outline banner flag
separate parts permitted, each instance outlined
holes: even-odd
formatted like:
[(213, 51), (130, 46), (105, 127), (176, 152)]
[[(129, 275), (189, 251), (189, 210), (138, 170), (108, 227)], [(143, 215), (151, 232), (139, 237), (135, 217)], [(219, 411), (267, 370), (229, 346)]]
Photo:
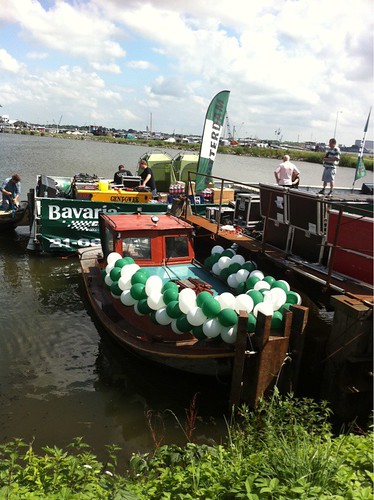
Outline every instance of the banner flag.
[(371, 112), (371, 107), (369, 113), (367, 120), (364, 130), (363, 138), (361, 142), (357, 161), (355, 175), (353, 186), (356, 181), (366, 175), (366, 170), (363, 159), (363, 155), (366, 136), (368, 129)]
[[(226, 114), (226, 110), (230, 92), (226, 90), (218, 93), (212, 100), (208, 108), (206, 115), (197, 169), (197, 173), (208, 175), (212, 173), (213, 166), (218, 149), (219, 141), (221, 135)], [(198, 193), (202, 192), (208, 185), (209, 181), (209, 177), (196, 175), (196, 183), (195, 192)]]

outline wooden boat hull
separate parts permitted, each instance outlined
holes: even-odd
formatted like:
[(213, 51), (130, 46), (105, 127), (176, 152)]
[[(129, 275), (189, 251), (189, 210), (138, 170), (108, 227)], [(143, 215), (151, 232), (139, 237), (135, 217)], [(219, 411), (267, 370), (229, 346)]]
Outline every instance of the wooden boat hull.
[(18, 225), (28, 225), (28, 202), (21, 202), (20, 207), (14, 211), (6, 211), (0, 210), (0, 232), (13, 231)]
[(123, 347), (134, 352), (148, 360), (168, 367), (186, 372), (203, 375), (224, 377), (231, 373), (234, 350), (232, 346), (219, 344), (213, 340), (199, 341), (190, 334), (177, 335), (170, 331), (165, 337), (165, 327), (154, 324), (148, 316), (139, 316), (129, 307), (124, 306), (119, 300), (114, 300), (110, 292), (105, 286), (100, 286), (100, 272), (93, 249), (80, 254), (82, 273), (89, 300), (96, 316), (107, 332)]

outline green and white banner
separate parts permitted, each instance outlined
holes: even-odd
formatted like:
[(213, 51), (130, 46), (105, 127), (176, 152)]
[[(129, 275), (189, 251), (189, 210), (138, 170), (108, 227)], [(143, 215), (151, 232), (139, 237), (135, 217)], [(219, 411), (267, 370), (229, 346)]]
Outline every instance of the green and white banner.
[[(226, 110), (230, 92), (225, 90), (218, 93), (212, 100), (208, 108), (206, 115), (198, 165), (196, 172), (207, 175), (211, 175), (218, 148), (221, 135), (226, 114)], [(195, 189), (196, 193), (201, 193), (208, 185), (209, 181), (209, 177), (196, 175), (196, 185)]]
[(370, 109), (366, 123), (366, 124), (364, 128), (363, 138), (361, 142), (356, 166), (355, 177), (353, 183), (353, 187), (357, 179), (358, 180), (366, 175), (366, 170), (363, 159), (364, 148), (366, 137), (366, 136), (368, 129), (371, 112), (371, 107)]
[(38, 229), (38, 238), (40, 242), (42, 251), (50, 253), (71, 253), (76, 252), (78, 248), (100, 245), (99, 222), (99, 212), (112, 213), (136, 213), (139, 206), (143, 212), (152, 213), (166, 212), (168, 205), (156, 204), (142, 204), (94, 202), (85, 200), (40, 198), (41, 206), (40, 221)]

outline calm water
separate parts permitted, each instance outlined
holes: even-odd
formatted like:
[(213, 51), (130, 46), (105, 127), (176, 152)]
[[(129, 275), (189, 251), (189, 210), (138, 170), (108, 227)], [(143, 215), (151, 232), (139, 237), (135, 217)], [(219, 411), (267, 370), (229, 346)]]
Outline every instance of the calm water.
[[(211, 439), (218, 441), (225, 435), (225, 424), (223, 419), (229, 387), (220, 380), (205, 380), (198, 377), (180, 375), (152, 366), (133, 356), (120, 351), (106, 336), (91, 316), (86, 306), (77, 258), (41, 257), (27, 252), (27, 228), (19, 228), (13, 234), (0, 236), (0, 403), (0, 443), (17, 436), (30, 441), (34, 436), (37, 449), (46, 444), (64, 446), (77, 436), (81, 436), (92, 446), (99, 457), (105, 457), (105, 444), (115, 443), (122, 447), (121, 458), (126, 459), (135, 451), (145, 452), (153, 447), (145, 415), (145, 411), (162, 412), (165, 425), (165, 442), (183, 442), (183, 434), (169, 409), (184, 423), (185, 411), (195, 393), (199, 393), (197, 403), (199, 417), (195, 435), (201, 443)], [(119, 164), (123, 163), (134, 171), (140, 155), (148, 150), (143, 147), (106, 144), (95, 142), (7, 135), (0, 133), (0, 179), (16, 172), (22, 176), (22, 199), (26, 199), (26, 192), (34, 186), (37, 174), (72, 175), (82, 172), (111, 177)], [(218, 176), (247, 181), (273, 182), (273, 172), (277, 161), (218, 155), (214, 172)], [(312, 308), (311, 320), (307, 328), (311, 331), (319, 331), (329, 325), (332, 316), (317, 311), (316, 307), (308, 303)], [(304, 183), (320, 185), (321, 166), (299, 163)], [(338, 173), (338, 186), (352, 185), (352, 172), (342, 168)], [(303, 294), (304, 303), (309, 299)]]

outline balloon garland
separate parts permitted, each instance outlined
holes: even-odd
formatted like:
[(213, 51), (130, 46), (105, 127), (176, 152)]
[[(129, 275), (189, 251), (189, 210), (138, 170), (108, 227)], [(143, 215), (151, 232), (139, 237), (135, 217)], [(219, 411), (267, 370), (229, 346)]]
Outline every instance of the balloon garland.
[(291, 291), (288, 283), (284, 280), (277, 280), (271, 276), (265, 276), (253, 261), (246, 261), (233, 247), (225, 249), (217, 244), (211, 251), (211, 255), (204, 260), (205, 267), (229, 286), (235, 293), (227, 292), (214, 296), (205, 290), (197, 294), (190, 288), (185, 288), (180, 291), (177, 284), (172, 281), (164, 282), (158, 275), (150, 275), (147, 268), (142, 268), (130, 257), (122, 257), (119, 253), (113, 252), (108, 255), (106, 268), (102, 270), (103, 280), (114, 298), (120, 300), (123, 305), (134, 308), (135, 313), (139, 315), (149, 315), (156, 324), (170, 327), (174, 333), (179, 334), (190, 332), (199, 340), (220, 337), (224, 342), (231, 344), (236, 342), (239, 311), (244, 311), (248, 313), (247, 330), (250, 334), (255, 331), (258, 312), (272, 316), (271, 329), (281, 329), (284, 322), (284, 316), (292, 304), (301, 304), (301, 297), (297, 292)]

